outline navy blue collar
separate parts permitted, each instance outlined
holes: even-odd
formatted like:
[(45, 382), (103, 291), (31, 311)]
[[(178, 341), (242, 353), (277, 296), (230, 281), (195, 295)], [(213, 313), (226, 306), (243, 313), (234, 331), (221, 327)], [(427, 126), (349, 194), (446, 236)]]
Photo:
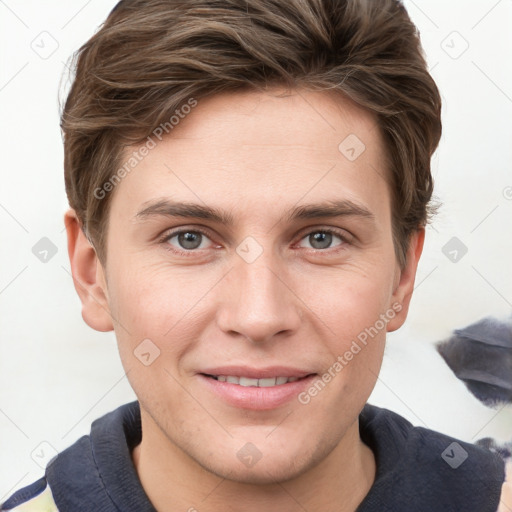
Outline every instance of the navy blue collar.
[(141, 440), (141, 423), (139, 402), (133, 402), (123, 406), (93, 422), (90, 436), (84, 436), (50, 463), (45, 473), (59, 511), (124, 512), (156, 512), (142, 487), (131, 458), (131, 451)]
[[(499, 456), (479, 447), (421, 427), (414, 427), (404, 418), (386, 409), (366, 404), (359, 417), (361, 439), (374, 451), (377, 464), (376, 481), (356, 512), (420, 512), (444, 511), (496, 512), (505, 475), (504, 462)], [(46, 473), (56, 503), (60, 511), (123, 512), (156, 512), (140, 483), (131, 458), (132, 449), (141, 441), (140, 407), (137, 401), (123, 406), (93, 422), (90, 436), (85, 436), (60, 454), (49, 464)], [(468, 457), (455, 469), (454, 456), (460, 461), (465, 453)]]

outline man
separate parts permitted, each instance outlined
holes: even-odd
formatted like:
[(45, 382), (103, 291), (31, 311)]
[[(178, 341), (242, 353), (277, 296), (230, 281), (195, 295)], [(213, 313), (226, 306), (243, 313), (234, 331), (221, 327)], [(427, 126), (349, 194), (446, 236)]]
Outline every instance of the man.
[(74, 82), (62, 113), (66, 188), (71, 208), (65, 215), (71, 266), (85, 322), (97, 331), (115, 331), (123, 365), (138, 400), (94, 422), (91, 433), (50, 461), (45, 477), (7, 499), (1, 510), (116, 511), (384, 511), (495, 511), (511, 505), (503, 460), (486, 450), (413, 425), (394, 413), (366, 404), (379, 372), (387, 333), (398, 329), (406, 319), (423, 242), (432, 191), (430, 160), (441, 136), (440, 95), (426, 68), (416, 30), (400, 2), (352, 0), (238, 0), (198, 1), (124, 0), (114, 9), (102, 27), (79, 51)]

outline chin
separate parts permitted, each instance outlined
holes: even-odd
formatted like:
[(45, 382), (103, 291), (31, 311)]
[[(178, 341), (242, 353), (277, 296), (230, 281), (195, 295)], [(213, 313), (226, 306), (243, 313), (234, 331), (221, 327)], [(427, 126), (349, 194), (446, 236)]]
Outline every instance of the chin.
[[(220, 453), (210, 453), (209, 457), (204, 457), (204, 451), (200, 452), (201, 456), (197, 458), (190, 454), (205, 470), (227, 480), (243, 484), (270, 485), (295, 479), (315, 466), (328, 455), (333, 448), (325, 446), (324, 449), (319, 449), (319, 445), (307, 447), (300, 443), (294, 443), (289, 450), (270, 446), (264, 447), (259, 451), (254, 444), (248, 443), (241, 448), (237, 444), (237, 448), (228, 447)], [(301, 452), (297, 452), (297, 446), (302, 446)]]
[(266, 486), (284, 482), (294, 479), (307, 471), (310, 465), (298, 466), (294, 461), (287, 457), (279, 461), (274, 460), (265, 462), (261, 460), (252, 467), (244, 467), (239, 463), (232, 465), (228, 465), (208, 464), (203, 466), (207, 471), (227, 480), (241, 484), (256, 485)]

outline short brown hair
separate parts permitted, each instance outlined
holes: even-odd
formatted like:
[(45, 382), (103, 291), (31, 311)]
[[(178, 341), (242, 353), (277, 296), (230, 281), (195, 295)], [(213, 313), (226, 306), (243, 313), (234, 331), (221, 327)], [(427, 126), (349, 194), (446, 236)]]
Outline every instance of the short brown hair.
[(74, 55), (75, 76), (61, 115), (64, 144), (65, 185), (70, 205), (76, 212), (84, 231), (92, 242), (101, 261), (106, 261), (105, 241), (111, 192), (99, 198), (97, 191), (110, 181), (120, 167), (125, 148), (145, 141), (157, 126), (167, 123), (180, 106), (217, 93), (245, 89), (264, 90), (273, 85), (322, 91), (338, 91), (375, 114), (387, 149), (387, 161), (391, 178), (393, 235), (397, 260), (404, 266), (410, 234), (427, 223), (433, 187), (430, 160), (441, 136), (441, 98), (435, 83), (428, 72), (418, 32), (399, 0), (129, 0), (121, 0), (100, 28)]

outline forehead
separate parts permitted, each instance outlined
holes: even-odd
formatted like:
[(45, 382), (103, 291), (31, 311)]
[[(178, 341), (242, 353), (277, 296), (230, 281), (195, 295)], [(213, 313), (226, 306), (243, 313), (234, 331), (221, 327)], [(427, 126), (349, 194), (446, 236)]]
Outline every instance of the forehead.
[[(116, 188), (111, 209), (122, 209), (124, 215), (133, 216), (141, 206), (157, 198), (168, 197), (174, 200), (193, 201), (216, 206), (228, 202), (234, 209), (238, 205), (246, 212), (265, 215), (280, 205), (290, 205), (302, 202), (341, 198), (378, 206), (389, 204), (385, 151), (375, 116), (340, 95), (298, 90), (289, 92), (276, 89), (264, 93), (251, 91), (219, 94), (202, 100), (186, 115), (182, 115), (169, 134), (160, 141), (153, 136), (155, 144)], [(137, 148), (132, 148), (124, 155), (128, 159)]]
[(242, 91), (220, 94), (199, 100), (198, 105), (187, 115), (176, 118), (172, 131), (166, 138), (173, 146), (174, 151), (188, 151), (198, 149), (197, 140), (205, 143), (212, 142), (220, 149), (228, 148), (234, 152), (242, 153), (246, 151), (256, 150), (262, 155), (279, 150), (286, 150), (294, 155), (304, 151), (317, 153), (314, 157), (324, 156), (325, 158), (338, 159), (340, 152), (338, 145), (340, 137), (350, 134), (357, 137), (371, 151), (381, 149), (374, 146), (381, 144), (375, 115), (360, 107), (340, 93), (316, 92), (297, 89), (289, 92), (282, 89), (272, 89), (265, 93), (253, 91)]

